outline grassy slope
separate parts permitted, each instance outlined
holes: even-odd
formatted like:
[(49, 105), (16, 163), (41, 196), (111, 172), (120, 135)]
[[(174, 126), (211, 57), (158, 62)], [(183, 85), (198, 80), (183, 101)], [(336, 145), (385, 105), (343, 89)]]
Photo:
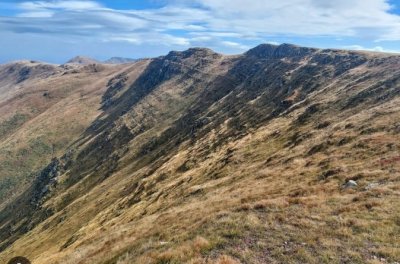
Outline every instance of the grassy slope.
[[(99, 72), (94, 72), (90, 69), (83, 67), (75, 67), (78, 69), (65, 69), (54, 65), (26, 62), (19, 62), (3, 66), (0, 70), (2, 90), (0, 101), (0, 177), (1, 181), (0, 188), (0, 204), (10, 199), (11, 194), (20, 192), (31, 182), (35, 176), (36, 171), (44, 167), (51, 159), (52, 155), (60, 155), (65, 152), (69, 145), (79, 137), (100, 112), (98, 106), (102, 95), (106, 89), (106, 84), (110, 76), (121, 70), (121, 67), (105, 67)], [(24, 72), (26, 79), (20, 79)]]
[[(35, 263), (318, 263), (377, 263), (392, 262), (400, 260), (399, 237), (399, 162), (399, 58), (365, 54), (368, 61), (336, 73), (351, 54), (331, 51), (313, 53), (289, 62), (279, 59), (264, 62), (256, 73), (246, 71), (260, 59), (252, 57), (213, 57), (204, 67), (197, 65), (195, 73), (184, 65), (193, 65), (203, 54), (178, 59), (179, 66), (163, 66), (165, 70), (159, 74), (144, 71), (145, 80), (136, 79), (137, 84), (124, 89), (116, 106), (108, 109), (76, 147), (84, 162), (77, 161), (60, 176), (51, 196), (43, 200), (42, 208), (52, 208), (54, 213), (0, 254), (3, 259), (16, 254), (28, 255)], [(349, 179), (357, 180), (359, 186), (355, 189), (343, 189), (342, 185)], [(115, 164), (99, 165), (99, 161), (108, 161), (116, 156)], [(166, 63), (162, 60), (153, 62), (156, 68)], [(142, 87), (156, 88), (143, 94)], [(239, 79), (238, 71), (249, 77)], [(106, 142), (119, 147), (112, 149)], [(110, 165), (114, 166), (112, 171), (106, 170)]]

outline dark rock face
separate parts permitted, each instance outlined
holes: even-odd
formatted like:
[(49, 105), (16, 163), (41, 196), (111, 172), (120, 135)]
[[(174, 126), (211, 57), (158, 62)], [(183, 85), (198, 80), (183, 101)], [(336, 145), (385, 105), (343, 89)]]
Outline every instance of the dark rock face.
[(348, 100), (343, 108), (343, 109), (347, 109), (357, 107), (367, 102), (371, 102), (375, 104), (393, 99), (395, 97), (400, 95), (400, 89), (398, 88), (400, 85), (400, 76), (393, 76), (395, 77), (378, 82), (367, 90), (362, 91), (358, 93), (350, 98)]
[(29, 78), (29, 76), (31, 72), (31, 68), (29, 67), (23, 67), (23, 68), (19, 70), (18, 74), (19, 78), (18, 77), (17, 83), (19, 83), (24, 81)]
[[(61, 159), (53, 158), (48, 166), (38, 173), (31, 187), (16, 200), (14, 204), (8, 205), (2, 212), (0, 216), (0, 222), (2, 223), (11, 212), (15, 210), (15, 206), (19, 204), (20, 205), (18, 213), (13, 212), (14, 219), (1, 228), (0, 229), (0, 236), (9, 238), (6, 243), (0, 244), (0, 250), (1, 250), (18, 239), (19, 235), (27, 232), (35, 227), (40, 222), (54, 214), (52, 209), (41, 207), (46, 200), (52, 189), (56, 187), (57, 183), (57, 176), (61, 175), (64, 172), (71, 160), (71, 153), (67, 152)], [(23, 219), (24, 224), (20, 226), (16, 224)], [(13, 229), (13, 233), (9, 231)]]
[(189, 58), (191, 57), (194, 59), (202, 58), (203, 59), (212, 58), (222, 56), (210, 49), (204, 48), (190, 48), (190, 49), (183, 51), (171, 51), (165, 58), (169, 60), (176, 61)]
[(121, 73), (114, 77), (108, 82), (107, 86), (107, 90), (104, 94), (102, 98), (102, 109), (105, 110), (110, 106), (113, 104), (113, 98), (125, 85), (128, 79), (128, 77), (126, 73)]
[(335, 72), (334, 76), (337, 76), (345, 72), (362, 64), (367, 62), (367, 59), (363, 56), (359, 54), (352, 52), (345, 53), (338, 51), (323, 50), (317, 54), (312, 58), (311, 62), (316, 63), (320, 65), (330, 65), (335, 68)]
[(57, 177), (64, 173), (72, 164), (73, 160), (73, 150), (69, 150), (59, 159), (54, 157), (49, 164), (41, 171), (39, 173), (34, 182), (32, 186), (32, 190), (30, 195), (30, 203), (37, 208), (40, 208), (41, 204), (45, 201), (47, 195), (57, 184)]
[(46, 195), (50, 190), (51, 184), (55, 184), (55, 180), (54, 179), (58, 176), (61, 171), (61, 167), (60, 160), (54, 158), (48, 166), (42, 170), (36, 179), (33, 185), (34, 185), (33, 189), (32, 196), (30, 203), (36, 207), (39, 207), (41, 203)]

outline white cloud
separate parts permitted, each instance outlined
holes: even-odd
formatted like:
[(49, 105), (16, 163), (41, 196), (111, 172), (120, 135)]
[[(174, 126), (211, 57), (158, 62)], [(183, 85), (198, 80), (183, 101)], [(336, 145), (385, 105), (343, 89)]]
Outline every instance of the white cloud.
[(123, 41), (138, 45), (149, 44), (153, 44), (158, 43), (159, 45), (172, 46), (176, 45), (177, 46), (181, 46), (188, 47), (190, 44), (190, 40), (186, 38), (182, 37), (178, 37), (166, 34), (150, 33), (133, 33), (129, 34), (114, 34), (116, 35), (109, 34), (103, 38), (103, 42)]
[[(324, 36), (347, 37), (359, 37), (374, 40), (400, 40), (400, 16), (390, 13), (392, 6), (385, 0), (284, 0), (254, 0), (250, 1), (236, 0), (194, 0), (182, 1), (170, 0), (168, 6), (158, 9), (136, 10), (115, 10), (107, 8), (94, 1), (62, 0), (56, 1), (37, 1), (23, 2), (18, 5), (22, 11), (18, 16), (27, 17), (47, 17), (56, 16), (60, 11), (66, 16), (65, 12), (72, 12), (71, 16), (76, 17), (76, 12), (81, 13), (80, 22), (84, 21), (87, 12), (91, 12), (89, 19), (98, 16), (97, 23), (103, 24), (102, 19), (107, 23), (111, 22), (115, 23), (114, 28), (120, 26), (122, 31), (131, 26), (135, 28), (147, 26), (146, 30), (152, 31), (185, 30), (189, 34), (193, 32), (209, 36), (224, 38), (229, 37), (255, 39), (267, 36), (289, 35), (296, 36)], [(192, 4), (197, 3), (197, 7)], [(45, 26), (53, 26), (49, 24)]]
[(265, 41), (265, 43), (273, 45), (278, 45), (281, 43), (274, 41)]
[(26, 10), (34, 10), (53, 9), (76, 10), (80, 10), (97, 9), (102, 7), (101, 5), (94, 1), (86, 0), (88, 1), (79, 1), (71, 0), (67, 1), (59, 0), (57, 1), (35, 1), (23, 2), (19, 4), (19, 8)]
[(131, 31), (135, 29), (141, 28), (145, 28), (152, 25), (145, 20), (141, 18), (122, 13), (116, 12), (109, 10), (102, 10), (104, 11), (93, 12), (89, 12), (95, 22), (101, 25), (112, 27), (118, 30), (123, 31)]
[(30, 12), (26, 12), (20, 13), (16, 16), (19, 17), (36, 18), (46, 18), (51, 17), (55, 14), (54, 13), (53, 11), (32, 11)]
[(280, 35), (284, 34), (304, 36), (354, 36), (389, 39), (388, 38), (400, 40), (400, 16), (390, 13), (392, 6), (385, 0), (288, 0), (284, 1), (278, 0), (254, 0), (250, 1), (236, 0), (194, 0), (199, 4), (204, 6), (213, 14), (212, 18), (209, 22), (209, 26), (214, 29), (225, 30), (229, 29), (239, 33), (247, 33)]
[(228, 47), (233, 48), (237, 48), (243, 50), (247, 50), (251, 47), (244, 45), (243, 45), (239, 43), (231, 41), (222, 41), (221, 44)]
[[(127, 43), (131, 45), (152, 45), (183, 48), (193, 45), (206, 46), (231, 52), (241, 52), (249, 47), (250, 43), (265, 42), (265, 39), (273, 40), (288, 37), (292, 39), (310, 37), (324, 37), (336, 39), (360, 39), (369, 42), (400, 41), (400, 16), (390, 12), (392, 7), (387, 0), (253, 0), (249, 1), (241, 0), (163, 0), (166, 4), (163, 8), (138, 10), (117, 10), (109, 8), (93, 0), (39, 0), (37, 1), (23, 1), (13, 5), (17, 8), (17, 15), (10, 17), (0, 17), (0, 33), (31, 34), (57, 39), (68, 39), (78, 42), (82, 40), (105, 42)], [(382, 43), (377, 44), (374, 50), (385, 50)]]
[(367, 51), (383, 52), (390, 53), (400, 53), (400, 50), (397, 50), (387, 49), (381, 46), (377, 46), (370, 48), (365, 47), (361, 45), (347, 45), (349, 46), (344, 46), (341, 48), (346, 49), (354, 50)]

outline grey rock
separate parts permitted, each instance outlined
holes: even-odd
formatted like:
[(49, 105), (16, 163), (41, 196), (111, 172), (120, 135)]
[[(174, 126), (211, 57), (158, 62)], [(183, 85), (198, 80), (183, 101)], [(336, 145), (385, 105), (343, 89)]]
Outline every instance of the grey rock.
[(346, 182), (343, 187), (347, 189), (348, 188), (356, 188), (358, 186), (357, 182), (353, 180), (350, 180)]
[(379, 186), (381, 184), (377, 183), (369, 183), (365, 188), (365, 190), (370, 190), (375, 188)]

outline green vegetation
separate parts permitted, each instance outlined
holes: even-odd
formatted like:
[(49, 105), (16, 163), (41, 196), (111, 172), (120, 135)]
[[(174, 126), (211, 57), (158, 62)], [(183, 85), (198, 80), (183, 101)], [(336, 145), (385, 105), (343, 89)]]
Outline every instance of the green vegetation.
[(26, 114), (17, 113), (7, 120), (4, 121), (0, 123), (0, 138), (3, 138), (15, 131), (29, 119), (29, 116), (25, 115)]

